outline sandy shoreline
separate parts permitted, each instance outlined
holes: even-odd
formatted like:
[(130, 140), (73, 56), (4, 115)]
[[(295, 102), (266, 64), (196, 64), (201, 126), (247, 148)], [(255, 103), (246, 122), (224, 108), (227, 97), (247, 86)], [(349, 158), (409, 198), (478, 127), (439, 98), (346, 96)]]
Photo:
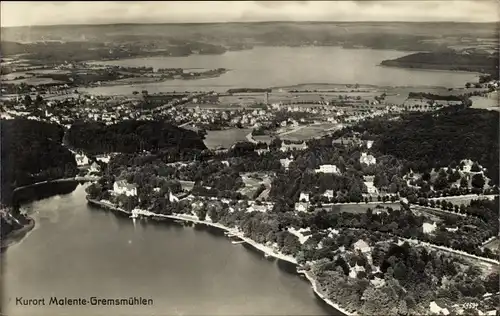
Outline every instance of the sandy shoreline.
[[(229, 234), (242, 240), (256, 249), (261, 251), (267, 255), (293, 264), (298, 266), (297, 260), (293, 256), (282, 254), (267, 246), (257, 243), (251, 239), (244, 236), (244, 233), (235, 228), (229, 228), (219, 223), (215, 223), (196, 219), (195, 216), (183, 215), (185, 214), (169, 215), (159, 214), (146, 211), (142, 215), (148, 217), (166, 218), (174, 220), (180, 220), (209, 226), (218, 228), (228, 233)], [(298, 272), (301, 274), (311, 283), (311, 286), (316, 295), (327, 304), (345, 315), (357, 315), (357, 313), (352, 313), (344, 309), (329, 299), (320, 291), (314, 278), (308, 272)], [(88, 199), (87, 200), (92, 204), (99, 206), (105, 207), (127, 214), (132, 214), (113, 205), (99, 201)]]

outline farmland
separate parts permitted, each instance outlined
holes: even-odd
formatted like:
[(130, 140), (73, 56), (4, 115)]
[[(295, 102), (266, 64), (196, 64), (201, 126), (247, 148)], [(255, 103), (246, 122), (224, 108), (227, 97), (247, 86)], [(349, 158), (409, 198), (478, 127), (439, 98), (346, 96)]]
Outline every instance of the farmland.
[(241, 129), (235, 128), (231, 129), (217, 131), (207, 131), (204, 142), (208, 149), (215, 149), (218, 147), (227, 148), (231, 147), (235, 143), (241, 141), (246, 141), (246, 135), (251, 132), (251, 129)]

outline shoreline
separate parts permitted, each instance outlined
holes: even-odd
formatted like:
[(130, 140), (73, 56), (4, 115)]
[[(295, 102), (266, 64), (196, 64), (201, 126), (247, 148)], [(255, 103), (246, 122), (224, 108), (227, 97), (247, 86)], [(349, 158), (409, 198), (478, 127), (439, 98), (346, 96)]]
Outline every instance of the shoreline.
[[(181, 214), (173, 215), (158, 214), (146, 211), (140, 215), (155, 218), (168, 218), (168, 219), (185, 221), (217, 228), (222, 230), (235, 237), (239, 238), (247, 244), (262, 252), (265, 255), (294, 264), (297, 268), (300, 266), (297, 261), (293, 256), (282, 254), (267, 246), (260, 244), (245, 236), (239, 229), (226, 227), (223, 224), (204, 221), (196, 219), (194, 215), (190, 216)], [(298, 275), (304, 275), (311, 285), (314, 293), (324, 302), (344, 315), (350, 316), (358, 314), (356, 313), (352, 313), (342, 308), (339, 304), (335, 303), (325, 296), (320, 290), (317, 283), (312, 276), (307, 273), (309, 272), (297, 272)], [(87, 198), (88, 203), (98, 207), (108, 208), (128, 215), (133, 214), (111, 204)]]
[(31, 184), (18, 187), (17, 187), (12, 191), (13, 193), (26, 188), (34, 187), (45, 184), (59, 183), (75, 181), (79, 182), (83, 181), (84, 182), (90, 182), (99, 180), (99, 177), (83, 177), (75, 176), (77, 177), (68, 178), (64, 178), (49, 180), (38, 182)]
[(13, 231), (3, 239), (1, 244), (0, 247), (0, 253), (1, 253), (5, 252), (8, 248), (17, 244), (23, 240), (27, 235), (35, 226), (35, 221), (32, 217), (27, 217), (28, 221), (29, 222), (18, 229), (17, 229)]

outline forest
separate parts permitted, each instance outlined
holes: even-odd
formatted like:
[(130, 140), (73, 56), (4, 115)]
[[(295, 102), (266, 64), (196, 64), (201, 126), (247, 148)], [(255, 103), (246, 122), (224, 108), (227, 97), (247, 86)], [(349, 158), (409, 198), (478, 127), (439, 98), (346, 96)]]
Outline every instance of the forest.
[(173, 125), (167, 123), (156, 121), (123, 121), (116, 124), (110, 125), (94, 122), (77, 122), (71, 126), (67, 135), (69, 143), (72, 147), (79, 149), (91, 154), (98, 154), (115, 152), (130, 153), (142, 151), (157, 151), (161, 149), (175, 148), (184, 149), (204, 149), (206, 148), (201, 137), (195, 132), (179, 128)]
[(425, 52), (420, 52), (401, 57), (393, 60), (384, 60), (381, 64), (385, 66), (391, 66), (411, 68), (441, 69), (477, 72), (490, 74), (493, 78), (498, 80), (498, 67), (499, 63), (498, 54), (473, 53), (467, 54), (458, 53), (452, 50), (445, 51)]
[(76, 163), (74, 155), (62, 145), (62, 139), (64, 134), (64, 130), (61, 126), (44, 122), (22, 119), (16, 119), (14, 120), (1, 120), (1, 167), (1, 202), (4, 204), (11, 204), (12, 190), (18, 187), (42, 181), (68, 177), (74, 177), (77, 173)]
[(462, 159), (470, 159), (479, 163), (487, 169), (486, 174), (494, 184), (499, 185), (499, 118), (496, 112), (469, 108), (464, 110), (443, 109), (434, 113), (416, 114), (407, 114), (397, 121), (389, 121), (385, 118), (378, 118), (363, 122), (352, 129), (368, 137), (372, 137), (376, 139), (372, 149), (383, 154), (390, 155), (413, 162), (417, 172), (428, 172), (431, 168), (447, 166), (451, 164), (457, 165)]

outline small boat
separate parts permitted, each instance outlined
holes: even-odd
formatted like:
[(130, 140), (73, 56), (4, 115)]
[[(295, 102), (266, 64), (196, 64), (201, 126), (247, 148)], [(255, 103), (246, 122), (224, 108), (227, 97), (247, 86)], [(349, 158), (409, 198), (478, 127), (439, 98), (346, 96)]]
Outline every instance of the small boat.
[(241, 240), (237, 241), (232, 241), (232, 244), (241, 244), (246, 242), (244, 241)]

